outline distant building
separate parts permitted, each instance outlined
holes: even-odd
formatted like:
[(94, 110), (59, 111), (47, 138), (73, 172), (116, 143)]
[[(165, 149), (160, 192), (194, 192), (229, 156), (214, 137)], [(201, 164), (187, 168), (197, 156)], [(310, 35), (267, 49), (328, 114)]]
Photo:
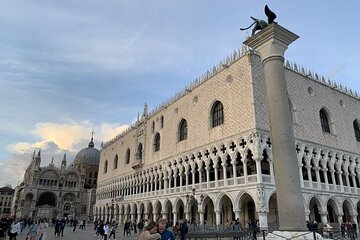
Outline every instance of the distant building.
[[(101, 219), (132, 220), (166, 218), (173, 223), (185, 218), (203, 225), (223, 225), (238, 218), (243, 226), (247, 226), (248, 220), (259, 219), (261, 227), (278, 228), (278, 208), (276, 199), (288, 197), (277, 195), (274, 176), (282, 172), (274, 172), (273, 163), (277, 161), (273, 156), (263, 65), (257, 52), (245, 48), (241, 53), (236, 51), (224, 61), (216, 65), (204, 75), (175, 96), (150, 113), (145, 105), (144, 114), (126, 131), (103, 145), (99, 169), (99, 180), (95, 213), (96, 217)], [(322, 77), (295, 64), (285, 61), (284, 68), (289, 96), (288, 106), (291, 111), (296, 144), (292, 150), (296, 151), (306, 217), (308, 220), (334, 224), (351, 221), (357, 223), (360, 215), (360, 114), (359, 94)], [(287, 171), (287, 166), (283, 166), (283, 171)]]
[(25, 173), (23, 182), (16, 188), (16, 199), (13, 204), (14, 207), (13, 212), (17, 217), (50, 218), (75, 217), (88, 219), (93, 217), (93, 206), (95, 203), (95, 199), (100, 151), (94, 147), (93, 139), (92, 138), (87, 148), (81, 150), (76, 156), (73, 163), (68, 168), (67, 165), (66, 153), (64, 156), (60, 167), (55, 166), (52, 159), (51, 163), (47, 166), (41, 168), (41, 157), (40, 150), (37, 154), (34, 152), (32, 160)]
[(11, 215), (11, 205), (13, 200), (14, 192), (15, 190), (9, 187), (5, 186), (5, 187), (0, 188), (0, 218), (7, 217)]

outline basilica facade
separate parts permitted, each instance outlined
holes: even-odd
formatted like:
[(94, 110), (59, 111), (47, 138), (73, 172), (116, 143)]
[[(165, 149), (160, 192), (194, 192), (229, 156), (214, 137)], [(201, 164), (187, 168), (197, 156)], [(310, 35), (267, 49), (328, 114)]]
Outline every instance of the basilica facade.
[(47, 166), (41, 166), (41, 154), (40, 150), (32, 155), (32, 160), (25, 172), (23, 182), (15, 188), (15, 198), (13, 204), (13, 214), (18, 217), (33, 218), (37, 219), (42, 218), (64, 218), (62, 217), (74, 218), (93, 219), (93, 207), (95, 203), (98, 170), (100, 155), (100, 151), (94, 147), (93, 138), (87, 147), (81, 150), (76, 156), (72, 164), (68, 167), (65, 153), (60, 167), (55, 166), (52, 159), (51, 163)]
[[(276, 228), (278, 224), (278, 213), (277, 198), (287, 198), (277, 195), (274, 178), (275, 174), (273, 164), (277, 160), (273, 158), (268, 109), (266, 98), (263, 66), (259, 54), (243, 46), (241, 51), (236, 51), (183, 90), (151, 112), (145, 106), (142, 116), (126, 131), (103, 145), (100, 158), (99, 177), (94, 214), (97, 219), (125, 221), (132, 220), (165, 218), (172, 222), (185, 218), (201, 225), (220, 226), (236, 219), (240, 220), (242, 226), (246, 226), (249, 220), (258, 219), (262, 228)], [(295, 138), (294, 152), (296, 152), (304, 207), (307, 220), (330, 223), (336, 226), (343, 222), (358, 222), (360, 214), (360, 107), (358, 94), (294, 63), (285, 60), (284, 67)], [(287, 166), (283, 166), (283, 171), (287, 171)]]

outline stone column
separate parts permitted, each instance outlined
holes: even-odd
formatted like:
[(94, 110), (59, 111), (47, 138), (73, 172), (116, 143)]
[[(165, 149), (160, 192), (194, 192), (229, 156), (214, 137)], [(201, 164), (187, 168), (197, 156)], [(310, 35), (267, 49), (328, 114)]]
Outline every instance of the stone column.
[(262, 181), (261, 165), (261, 159), (260, 157), (255, 159), (254, 158), (256, 165), (256, 169), (257, 179), (257, 183), (261, 183)]
[(289, 101), (284, 71), (284, 53), (290, 43), (296, 40), (298, 36), (277, 24), (273, 22), (259, 33), (246, 40), (244, 44), (254, 49), (260, 53), (261, 58), (264, 68), (266, 92), (268, 102), (273, 156), (276, 175), (275, 178), (277, 198), (277, 206), (279, 206), (279, 230), (306, 230), (304, 207), (303, 204), (297, 160), (295, 149), (295, 144), (291, 114), (289, 106)]
[(328, 213), (326, 212), (320, 212), (321, 219), (321, 223), (323, 224), (327, 224), (327, 217)]
[(221, 222), (221, 210), (215, 210), (216, 216), (216, 225), (218, 229)]
[(191, 221), (190, 217), (190, 213), (191, 212), (187, 211), (185, 213), (185, 218), (189, 221)]
[(223, 157), (221, 158), (222, 160), (223, 176), (223, 183), (224, 181), (223, 186), (226, 187), (227, 185), (227, 180), (226, 167), (227, 169), (226, 161), (226, 157)]
[(207, 185), (207, 189), (211, 188), (210, 187), (210, 171), (209, 173), (210, 166), (208, 165), (206, 165), (206, 175)]
[(322, 169), (324, 177), (326, 188), (326, 190), (329, 190), (329, 185), (327, 173), (327, 169), (328, 168), (324, 167)]
[(266, 211), (260, 211), (259, 213), (258, 211), (259, 223), (261, 230), (267, 230), (268, 228), (268, 212)]
[(247, 168), (248, 160), (246, 159), (244, 159), (243, 163), (244, 177), (244, 183), (247, 184), (248, 182), (248, 177)]
[(172, 211), (173, 215), (173, 219), (174, 219), (173, 223), (174, 227), (177, 221), (177, 212), (175, 209), (174, 211)]
[(216, 162), (216, 166), (214, 163), (214, 167), (215, 181), (215, 186), (217, 189), (218, 185), (218, 167)]
[(162, 219), (163, 217), (166, 221), (168, 219), (168, 215), (166, 211), (162, 211), (161, 213), (162, 215)]
[(232, 160), (231, 162), (233, 170), (233, 174), (234, 184), (235, 186), (237, 184), (237, 180), (236, 167), (236, 160)]
[(342, 177), (342, 172), (343, 171), (339, 170), (337, 172), (339, 180), (341, 191), (342, 193), (344, 191), (344, 187)]
[(148, 212), (144, 212), (144, 217), (145, 219), (143, 220), (147, 219), (145, 220), (149, 220), (149, 213)]
[(198, 212), (199, 214), (200, 222), (200, 226), (203, 226), (204, 224), (204, 211), (203, 210), (199, 210)]
[(234, 210), (235, 216), (235, 220), (238, 219), (240, 220), (240, 216), (241, 214), (240, 210)]
[(343, 215), (344, 214), (340, 213), (337, 215), (338, 218), (339, 230), (343, 221), (342, 220)]

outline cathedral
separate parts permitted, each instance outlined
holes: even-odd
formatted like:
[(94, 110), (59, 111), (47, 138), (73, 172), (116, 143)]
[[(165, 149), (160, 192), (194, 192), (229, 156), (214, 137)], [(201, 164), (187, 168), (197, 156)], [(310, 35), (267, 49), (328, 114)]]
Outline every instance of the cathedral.
[(42, 218), (64, 218), (62, 217), (74, 218), (93, 219), (93, 206), (95, 203), (95, 198), (98, 174), (98, 169), (100, 157), (100, 151), (94, 147), (93, 138), (87, 147), (78, 152), (72, 164), (68, 167), (65, 153), (60, 167), (55, 166), (52, 159), (51, 163), (47, 166), (41, 166), (41, 150), (37, 153), (33, 152), (32, 160), (25, 173), (23, 181), (15, 190), (15, 200), (13, 204), (13, 214), (17, 217), (33, 218), (37, 219)]
[[(274, 162), (270, 130), (269, 111), (266, 98), (264, 70), (259, 54), (244, 45), (241, 50), (236, 51), (186, 87), (172, 98), (166, 101), (150, 112), (145, 105), (143, 115), (125, 131), (102, 146), (100, 159), (98, 184), (94, 214), (96, 219), (124, 221), (146, 219), (155, 220), (162, 217), (173, 223), (185, 218), (201, 225), (214, 226), (221, 226), (238, 218), (242, 226), (246, 226), (249, 220), (258, 219), (262, 228), (273, 229), (278, 227), (278, 213), (277, 198), (287, 198), (277, 195), (274, 177), (278, 173), (274, 171)], [(294, 152), (296, 157), (306, 220), (332, 224), (337, 228), (341, 223), (352, 221), (358, 224), (360, 213), (360, 113), (359, 95), (353, 91), (289, 61), (285, 61), (283, 65), (289, 98), (288, 103), (291, 115), (295, 138)], [(287, 171), (287, 166), (283, 166), (282, 171)]]

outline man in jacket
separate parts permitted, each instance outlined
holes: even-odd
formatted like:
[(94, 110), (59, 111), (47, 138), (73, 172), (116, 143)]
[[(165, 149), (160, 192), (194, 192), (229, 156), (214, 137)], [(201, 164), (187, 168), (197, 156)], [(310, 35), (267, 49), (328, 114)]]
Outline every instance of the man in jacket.
[(161, 240), (175, 240), (175, 237), (173, 233), (167, 229), (167, 224), (166, 219), (162, 218), (161, 217), (158, 221), (158, 230), (161, 235)]

